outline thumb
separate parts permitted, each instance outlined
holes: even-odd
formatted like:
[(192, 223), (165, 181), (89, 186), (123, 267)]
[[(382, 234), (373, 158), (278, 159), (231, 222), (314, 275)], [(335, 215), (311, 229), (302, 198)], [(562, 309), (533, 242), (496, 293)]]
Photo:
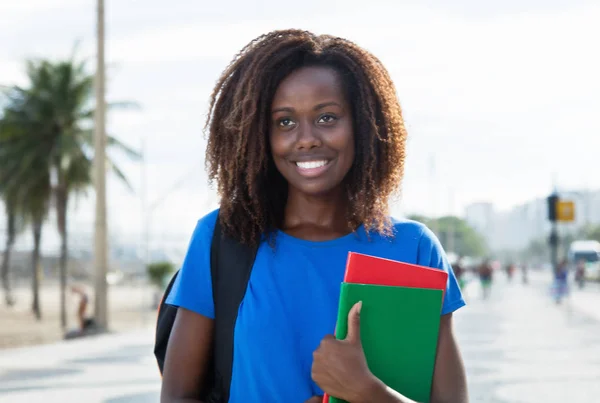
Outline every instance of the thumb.
[(361, 343), (360, 330), (360, 313), (362, 306), (362, 301), (359, 301), (352, 307), (348, 315), (348, 330), (347, 335), (345, 340), (354, 343), (359, 344)]

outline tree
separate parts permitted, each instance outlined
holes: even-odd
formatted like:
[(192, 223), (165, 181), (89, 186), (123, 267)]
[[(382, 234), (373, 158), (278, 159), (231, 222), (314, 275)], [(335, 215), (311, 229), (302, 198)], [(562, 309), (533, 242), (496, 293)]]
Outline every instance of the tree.
[[(32, 281), (32, 310), (36, 318), (40, 320), (42, 316), (39, 297), (40, 279), (40, 252), (42, 228), (47, 215), (51, 192), (50, 174), (48, 169), (49, 163), (49, 157), (43, 135), (38, 138), (36, 134), (46, 134), (46, 130), (40, 123), (37, 115), (40, 111), (35, 108), (35, 100), (25, 92), (16, 87), (8, 95), (9, 102), (4, 109), (0, 123), (0, 158), (2, 165), (0, 172), (0, 181), (5, 202), (11, 213), (8, 217), (9, 221), (15, 218), (18, 212), (22, 213), (24, 218), (32, 224), (34, 244), (31, 263)], [(12, 227), (10, 221), (8, 227)], [(35, 132), (36, 136), (30, 134)]]
[(147, 265), (147, 271), (148, 277), (151, 283), (159, 289), (162, 289), (165, 285), (165, 280), (167, 276), (172, 274), (175, 270), (174, 265), (170, 262), (164, 261), (162, 262), (155, 262)]
[[(579, 229), (572, 233), (562, 235), (559, 239), (559, 256), (567, 256), (569, 248), (572, 242), (579, 239), (596, 240), (600, 242), (600, 225), (591, 225)], [(528, 246), (521, 251), (522, 257), (526, 259), (549, 260), (550, 258), (550, 249), (548, 241), (548, 236), (544, 238), (536, 239), (531, 241)]]
[(595, 240), (600, 242), (600, 225), (591, 225), (582, 229), (581, 232), (582, 238), (591, 240)]
[[(66, 292), (68, 249), (67, 213), (71, 196), (85, 193), (92, 184), (93, 138), (93, 75), (86, 73), (85, 63), (71, 60), (54, 62), (45, 60), (27, 62), (27, 73), (29, 84), (28, 88), (11, 87), (12, 100), (21, 98), (26, 99), (26, 103), (14, 105), (14, 109), (25, 108), (31, 112), (13, 124), (30, 140), (29, 146), (19, 151), (23, 154), (36, 153), (41, 149), (47, 153), (46, 165), (38, 167), (56, 180), (52, 190), (54, 198), (57, 218), (57, 226), (61, 241), (59, 265), (60, 276), (61, 321), (62, 328), (66, 327)], [(109, 135), (107, 145), (125, 152), (130, 157), (139, 159), (140, 154)], [(107, 165), (130, 189), (132, 189), (121, 170), (108, 158)], [(127, 106), (132, 104), (127, 103), (111, 104), (111, 106)]]
[(431, 228), (437, 228), (436, 234), (444, 248), (449, 252), (453, 252), (459, 255), (465, 256), (480, 257), (485, 256), (488, 252), (488, 248), (484, 239), (478, 232), (468, 225), (466, 221), (456, 216), (446, 216), (434, 219), (419, 215), (410, 215), (409, 219), (420, 222)]
[(164, 289), (166, 280), (168, 276), (174, 273), (175, 269), (174, 265), (170, 262), (166, 261), (156, 262), (147, 265), (146, 269), (149, 280), (154, 285), (156, 289), (154, 294), (154, 298), (153, 305), (158, 306), (160, 302), (162, 291)]

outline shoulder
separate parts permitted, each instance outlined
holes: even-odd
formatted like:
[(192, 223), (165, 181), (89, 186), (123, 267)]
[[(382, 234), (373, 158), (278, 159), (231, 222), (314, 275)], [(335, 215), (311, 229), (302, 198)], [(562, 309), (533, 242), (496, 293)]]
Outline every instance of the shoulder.
[(391, 217), (391, 221), (393, 232), (393, 236), (406, 239), (407, 238), (417, 239), (420, 241), (424, 241), (429, 243), (433, 242), (437, 242), (437, 238), (433, 232), (423, 223), (405, 218), (397, 218)]
[(209, 248), (212, 241), (214, 231), (218, 216), (219, 209), (209, 212), (209, 213), (197, 220), (188, 244), (188, 249), (187, 258), (193, 258), (197, 252), (202, 251), (202, 253)]
[(208, 240), (212, 239), (212, 235), (214, 231), (218, 217), (219, 210), (217, 209), (210, 212), (204, 216), (199, 219), (196, 224), (193, 235), (193, 239), (200, 238), (207, 238)]
[(219, 209), (215, 209), (204, 216), (198, 220), (198, 226), (204, 227), (207, 229), (214, 230), (214, 228), (216, 224), (217, 218), (218, 220)]
[(414, 245), (417, 250), (417, 259), (418, 264), (435, 265), (437, 267), (445, 256), (441, 243), (433, 231), (424, 224), (420, 222), (404, 218), (391, 218), (392, 225), (394, 234), (393, 235), (397, 242), (406, 245)]

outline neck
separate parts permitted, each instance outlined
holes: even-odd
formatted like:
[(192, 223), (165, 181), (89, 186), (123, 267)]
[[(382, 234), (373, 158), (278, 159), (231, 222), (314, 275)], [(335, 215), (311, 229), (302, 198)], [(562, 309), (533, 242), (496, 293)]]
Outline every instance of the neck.
[(342, 189), (328, 195), (318, 196), (308, 196), (290, 188), (286, 205), (283, 228), (292, 228), (300, 226), (309, 226), (325, 228), (345, 232), (348, 230), (347, 217), (348, 201)]

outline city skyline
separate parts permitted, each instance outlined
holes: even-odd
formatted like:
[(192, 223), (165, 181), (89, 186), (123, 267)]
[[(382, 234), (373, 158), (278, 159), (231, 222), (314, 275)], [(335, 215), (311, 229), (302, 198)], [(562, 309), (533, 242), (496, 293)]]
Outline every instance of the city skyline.
[[(107, 1), (108, 101), (129, 100), (139, 102), (141, 109), (110, 112), (108, 119), (108, 131), (138, 149), (146, 143), (146, 199), (142, 191), (143, 166), (117, 158), (136, 190), (132, 194), (112, 178), (108, 182), (109, 223), (112, 231), (134, 234), (144, 231), (143, 208), (161, 200), (178, 182), (182, 184), (152, 210), (150, 223), (170, 233), (190, 234), (199, 216), (217, 206), (213, 191), (207, 186), (203, 163), (205, 141), (202, 134), (208, 96), (217, 77), (235, 53), (254, 36), (276, 28), (297, 27), (344, 36), (371, 50), (386, 65), (395, 83), (403, 109), (409, 135), (406, 166), (401, 202), (393, 204), (393, 215), (415, 213), (433, 216), (462, 213), (469, 203), (488, 200), (504, 211), (528, 200), (546, 196), (555, 185), (567, 189), (600, 189), (600, 178), (587, 168), (594, 166), (600, 145), (600, 124), (595, 117), (600, 101), (595, 95), (600, 91), (600, 60), (593, 55), (594, 37), (600, 37), (600, 7), (588, 1), (510, 1), (490, 6), (471, 1), (449, 4), (439, 0), (390, 2), (372, 1), (367, 8), (357, 1), (334, 2), (324, 10), (320, 2), (311, 0), (300, 10), (284, 14), (273, 2), (262, 0), (263, 9), (240, 0), (225, 11), (219, 5), (180, 1), (177, 8), (152, 0), (142, 8), (128, 2)], [(94, 64), (94, 5), (86, 0), (27, 0), (0, 4), (0, 15), (8, 16), (0, 27), (0, 85), (23, 84), (24, 60), (29, 57), (68, 58), (78, 41), (78, 55)], [(84, 226), (93, 224), (93, 197), (73, 203), (71, 222)]]

